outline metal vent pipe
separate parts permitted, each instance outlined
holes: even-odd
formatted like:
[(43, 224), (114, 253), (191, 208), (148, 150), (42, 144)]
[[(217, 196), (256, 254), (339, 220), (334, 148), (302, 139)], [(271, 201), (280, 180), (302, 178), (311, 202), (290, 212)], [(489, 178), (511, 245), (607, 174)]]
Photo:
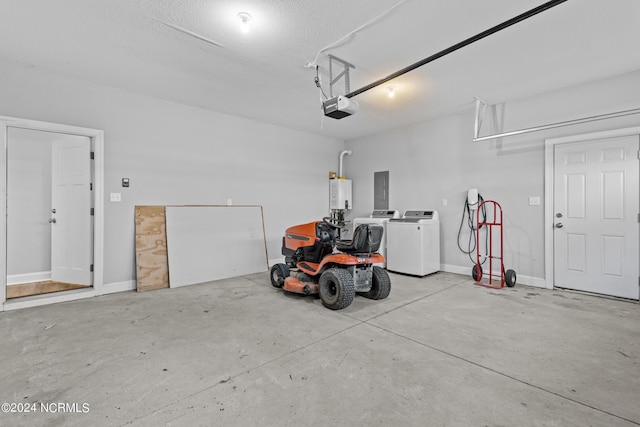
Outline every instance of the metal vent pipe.
[(350, 155), (352, 154), (352, 150), (344, 150), (340, 153), (339, 160), (339, 171), (338, 178), (343, 178), (343, 159), (345, 155)]

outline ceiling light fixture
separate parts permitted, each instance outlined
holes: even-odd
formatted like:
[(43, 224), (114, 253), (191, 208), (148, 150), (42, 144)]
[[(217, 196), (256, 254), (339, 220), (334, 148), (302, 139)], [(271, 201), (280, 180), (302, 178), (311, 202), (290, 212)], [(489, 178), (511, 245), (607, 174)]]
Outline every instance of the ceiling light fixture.
[(389, 98), (393, 98), (395, 95), (395, 87), (393, 86), (389, 86), (388, 89), (388, 94)]
[(252, 16), (248, 13), (244, 12), (240, 12), (237, 16), (241, 19), (241, 24), (240, 28), (242, 33), (247, 34), (249, 31), (249, 21), (250, 23)]

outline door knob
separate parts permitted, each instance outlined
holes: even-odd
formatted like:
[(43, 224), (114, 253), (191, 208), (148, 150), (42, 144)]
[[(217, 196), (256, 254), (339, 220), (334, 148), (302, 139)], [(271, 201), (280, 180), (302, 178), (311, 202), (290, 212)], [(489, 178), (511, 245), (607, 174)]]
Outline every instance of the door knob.
[(56, 218), (52, 218), (47, 221), (50, 223), (56, 223)]
[(556, 228), (562, 228), (563, 226), (563, 224), (562, 223), (558, 223), (554, 225)]

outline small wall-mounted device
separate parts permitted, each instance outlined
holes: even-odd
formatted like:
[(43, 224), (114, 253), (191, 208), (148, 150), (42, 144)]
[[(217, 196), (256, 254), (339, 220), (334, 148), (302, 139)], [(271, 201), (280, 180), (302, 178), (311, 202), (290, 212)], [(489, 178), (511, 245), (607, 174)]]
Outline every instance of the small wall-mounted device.
[(130, 181), (129, 178), (122, 178), (122, 187), (129, 187), (129, 185)]
[(325, 116), (333, 118), (338, 119), (349, 116), (355, 113), (359, 107), (359, 105), (357, 101), (348, 98), (342, 95), (339, 95), (335, 97), (323, 102), (323, 108)]

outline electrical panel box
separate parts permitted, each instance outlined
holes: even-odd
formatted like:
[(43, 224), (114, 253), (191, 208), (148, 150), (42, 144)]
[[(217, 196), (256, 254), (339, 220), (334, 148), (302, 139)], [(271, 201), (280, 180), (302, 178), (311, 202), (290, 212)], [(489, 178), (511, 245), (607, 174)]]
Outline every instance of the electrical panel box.
[(333, 179), (329, 181), (330, 183), (330, 210), (348, 210), (352, 208), (352, 181), (345, 179)]
[(383, 171), (381, 172), (374, 172), (374, 210), (389, 210), (389, 171)]

